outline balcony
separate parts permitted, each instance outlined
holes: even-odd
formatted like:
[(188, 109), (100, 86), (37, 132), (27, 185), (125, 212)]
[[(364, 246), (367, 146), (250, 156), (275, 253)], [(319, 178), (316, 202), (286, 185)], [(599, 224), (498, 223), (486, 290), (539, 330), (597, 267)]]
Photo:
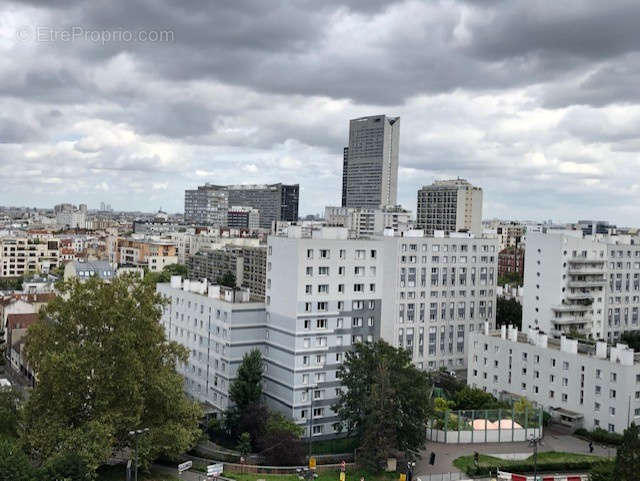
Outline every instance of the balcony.
[(571, 280), (568, 283), (568, 288), (580, 288), (601, 287), (605, 285), (606, 279), (600, 279), (598, 280), (581, 281)]
[(568, 259), (568, 263), (571, 264), (602, 264), (602, 265), (606, 262), (605, 259), (596, 259), (584, 257), (573, 257)]
[(592, 307), (591, 305), (573, 304), (563, 304), (561, 305), (552, 306), (551, 309), (556, 312), (586, 312), (591, 311)]
[(598, 275), (602, 276), (604, 275), (604, 271), (603, 269), (595, 268), (569, 268), (568, 270), (568, 274), (571, 275)]

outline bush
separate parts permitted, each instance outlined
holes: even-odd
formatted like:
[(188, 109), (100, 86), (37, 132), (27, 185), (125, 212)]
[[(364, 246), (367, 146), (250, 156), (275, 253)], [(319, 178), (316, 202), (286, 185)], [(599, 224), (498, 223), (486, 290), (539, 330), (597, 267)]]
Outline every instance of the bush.
[(622, 443), (622, 435), (617, 433), (612, 433), (600, 428), (597, 428), (591, 432), (583, 428), (578, 428), (574, 433), (575, 435), (583, 437), (597, 443), (618, 446)]
[[(473, 456), (463, 456), (456, 459), (453, 463), (456, 467), (464, 471), (470, 475), (477, 475), (486, 476), (496, 472), (497, 468), (518, 473), (526, 473), (533, 472), (534, 464), (532, 456), (524, 460), (513, 461), (511, 460), (504, 460), (484, 455), (480, 455), (480, 466), (476, 469), (473, 460)], [(553, 452), (543, 452), (538, 455), (537, 468), (539, 472), (565, 472), (588, 471), (594, 465), (602, 460), (600, 457), (567, 453)]]

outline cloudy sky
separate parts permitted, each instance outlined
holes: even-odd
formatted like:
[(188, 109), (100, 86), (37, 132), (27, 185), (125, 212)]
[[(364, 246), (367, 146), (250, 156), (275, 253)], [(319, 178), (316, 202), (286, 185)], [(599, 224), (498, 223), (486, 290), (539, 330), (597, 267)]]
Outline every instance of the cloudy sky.
[(342, 150), (347, 140), (349, 118), (381, 113), (401, 116), (399, 202), (415, 211), (417, 187), (437, 179), (461, 176), (484, 188), (484, 217), (570, 220), (601, 217), (624, 225), (640, 225), (640, 1), (586, 1), (486, 0), (407, 1), (165, 0), (66, 0), (5, 2), (0, 5), (0, 205), (44, 206), (66, 201), (97, 207), (104, 200), (117, 209), (182, 212), (184, 190), (205, 182), (228, 183), (298, 182), (301, 186), (301, 214), (321, 212), (324, 206), (339, 204)]

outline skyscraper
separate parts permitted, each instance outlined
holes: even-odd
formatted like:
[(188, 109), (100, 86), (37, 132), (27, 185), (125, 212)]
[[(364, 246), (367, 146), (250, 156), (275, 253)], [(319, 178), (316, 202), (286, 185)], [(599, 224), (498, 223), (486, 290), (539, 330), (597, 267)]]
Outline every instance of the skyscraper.
[(344, 150), (343, 168), (342, 207), (354, 207), (377, 208), (396, 204), (397, 192), (398, 157), (400, 118), (377, 115), (350, 120), (349, 139), (349, 146)]

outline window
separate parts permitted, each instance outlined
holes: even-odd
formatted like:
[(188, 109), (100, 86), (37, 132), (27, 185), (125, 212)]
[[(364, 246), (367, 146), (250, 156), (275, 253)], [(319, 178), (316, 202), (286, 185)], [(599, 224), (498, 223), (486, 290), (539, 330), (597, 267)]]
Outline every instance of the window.
[(328, 307), (328, 303), (326, 302), (318, 302), (317, 305), (317, 310), (320, 311), (327, 311)]
[(363, 292), (364, 290), (364, 284), (358, 283), (356, 284), (354, 284), (353, 289), (354, 292)]
[(327, 319), (317, 319), (316, 322), (316, 328), (319, 329), (326, 329), (327, 327)]
[(318, 269), (318, 274), (326, 276), (329, 275), (329, 267), (327, 266), (320, 266)]
[(328, 259), (330, 256), (330, 251), (327, 249), (320, 249), (319, 253), (320, 257), (321, 258)]
[(322, 284), (318, 285), (318, 293), (322, 293), (325, 294), (329, 293), (329, 285), (327, 284)]
[(308, 266), (307, 268), (306, 266), (306, 275), (309, 276), (313, 276), (313, 267)]
[(313, 249), (307, 249), (307, 259), (313, 259)]
[(312, 285), (305, 285), (305, 292), (307, 295), (312, 294)]
[(313, 428), (313, 435), (319, 435), (323, 433), (324, 429), (324, 425), (314, 425)]
[[(302, 384), (307, 385), (308, 385), (309, 381), (309, 375), (307, 374), (303, 374), (302, 379)], [(306, 394), (305, 397), (306, 399)]]

